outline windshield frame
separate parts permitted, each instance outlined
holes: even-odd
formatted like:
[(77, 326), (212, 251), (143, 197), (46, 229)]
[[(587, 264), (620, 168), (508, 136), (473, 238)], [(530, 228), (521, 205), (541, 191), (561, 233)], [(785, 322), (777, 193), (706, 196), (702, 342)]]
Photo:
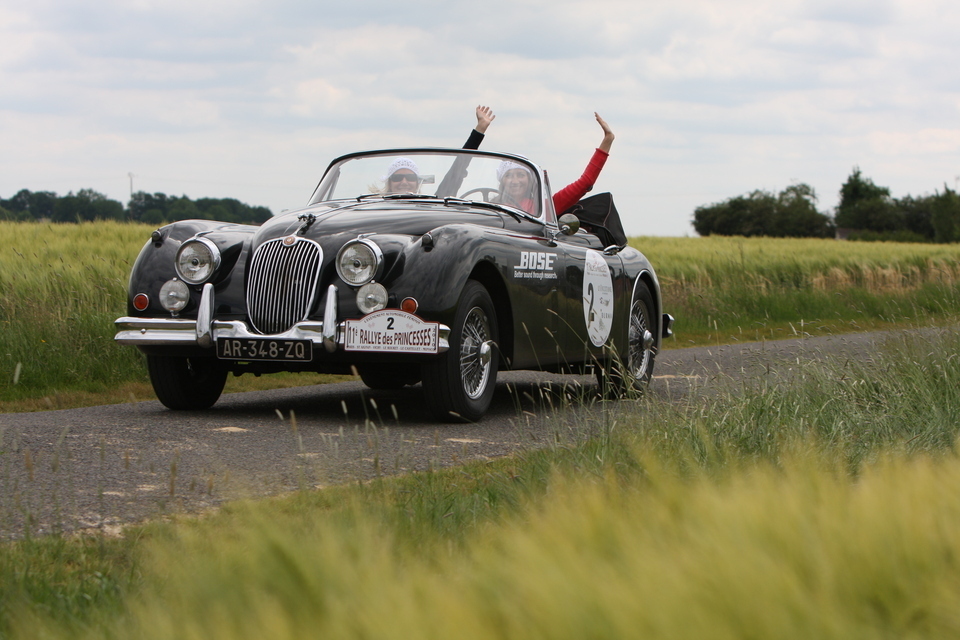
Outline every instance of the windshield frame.
[[(378, 194), (355, 194), (351, 196), (337, 196), (331, 199), (326, 197), (336, 186), (340, 176), (339, 167), (351, 161), (363, 158), (382, 158), (386, 159), (397, 156), (438, 155), (448, 155), (456, 157), (468, 156), (490, 158), (517, 163), (527, 167), (535, 178), (540, 212), (538, 216), (527, 213), (506, 203), (498, 205), (522, 213), (526, 217), (535, 219), (545, 224), (556, 226), (556, 219), (549, 187), (543, 170), (530, 160), (520, 155), (474, 150), (421, 147), (384, 149), (355, 152), (337, 157), (328, 166), (308, 201), (308, 206), (318, 205), (328, 202), (356, 201), (361, 197), (367, 201), (379, 197), (387, 200), (385, 196)], [(436, 197), (439, 201), (444, 199), (440, 196), (425, 196), (425, 194), (410, 194), (410, 198), (421, 200), (427, 197)], [(389, 200), (403, 199), (403, 194), (389, 194)]]

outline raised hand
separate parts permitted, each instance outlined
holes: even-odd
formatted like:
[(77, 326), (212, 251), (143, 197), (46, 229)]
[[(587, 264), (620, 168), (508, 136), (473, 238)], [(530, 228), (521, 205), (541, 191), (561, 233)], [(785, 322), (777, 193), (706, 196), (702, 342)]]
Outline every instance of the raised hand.
[(604, 133), (604, 137), (599, 147), (603, 152), (609, 153), (613, 141), (615, 137), (611, 129), (605, 120), (599, 116), (599, 114), (595, 112), (595, 117), (598, 123), (601, 127)]
[(493, 113), (492, 109), (486, 106), (478, 106), (476, 110), (477, 123), (476, 130), (483, 135), (496, 116)]

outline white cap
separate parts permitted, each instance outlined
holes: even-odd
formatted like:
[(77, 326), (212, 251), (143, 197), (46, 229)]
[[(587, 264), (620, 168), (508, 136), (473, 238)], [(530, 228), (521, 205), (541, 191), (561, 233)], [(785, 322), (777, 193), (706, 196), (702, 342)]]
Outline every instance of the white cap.
[(502, 181), (504, 176), (509, 170), (520, 169), (529, 174), (531, 173), (529, 167), (515, 162), (503, 160), (500, 164), (497, 170), (497, 177), (498, 181)]
[(401, 157), (396, 159), (389, 167), (386, 174), (382, 179), (386, 180), (400, 169), (408, 169), (414, 172), (418, 177), (420, 173), (418, 167), (414, 161), (408, 158)]

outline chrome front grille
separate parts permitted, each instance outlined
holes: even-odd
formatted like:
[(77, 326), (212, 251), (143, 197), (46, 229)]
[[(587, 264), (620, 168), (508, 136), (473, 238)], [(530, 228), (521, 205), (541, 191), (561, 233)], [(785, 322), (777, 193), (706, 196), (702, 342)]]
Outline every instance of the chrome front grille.
[(322, 259), (322, 249), (317, 243), (307, 239), (293, 236), (267, 241), (257, 249), (252, 259), (247, 287), (247, 305), (249, 318), (254, 329), (266, 335), (281, 333), (291, 328), (295, 323), (306, 319), (316, 298), (316, 286)]

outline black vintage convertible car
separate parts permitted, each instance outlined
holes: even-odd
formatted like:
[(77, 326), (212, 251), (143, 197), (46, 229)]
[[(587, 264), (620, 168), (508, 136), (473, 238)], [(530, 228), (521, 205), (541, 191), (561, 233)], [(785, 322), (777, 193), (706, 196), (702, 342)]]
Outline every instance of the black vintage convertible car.
[(647, 385), (662, 338), (671, 334), (672, 317), (663, 312), (658, 281), (652, 266), (640, 252), (628, 246), (609, 193), (594, 196), (557, 218), (546, 172), (523, 157), (489, 152), (434, 149), (406, 149), (349, 154), (332, 161), (305, 209), (281, 213), (259, 227), (194, 219), (176, 222), (154, 231), (137, 258), (129, 283), (128, 315), (118, 319), (116, 341), (142, 349), (157, 398), (170, 409), (204, 409), (217, 402), (228, 374), (304, 371), (357, 374), (372, 388), (396, 388), (421, 383), (427, 408), (438, 420), (480, 420), (489, 406), (499, 370), (535, 369), (562, 372), (596, 371), (602, 384), (621, 391)]

